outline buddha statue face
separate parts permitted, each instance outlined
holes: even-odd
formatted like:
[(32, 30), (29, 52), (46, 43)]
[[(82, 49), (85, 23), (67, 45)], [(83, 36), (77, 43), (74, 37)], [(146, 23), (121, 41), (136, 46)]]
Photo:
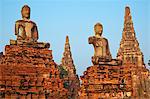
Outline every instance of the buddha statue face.
[(25, 18), (26, 19), (30, 19), (30, 7), (28, 5), (24, 5), (22, 8), (21, 12), (23, 20)]
[(103, 26), (99, 23), (97, 23), (94, 27), (95, 35), (101, 36), (103, 31)]

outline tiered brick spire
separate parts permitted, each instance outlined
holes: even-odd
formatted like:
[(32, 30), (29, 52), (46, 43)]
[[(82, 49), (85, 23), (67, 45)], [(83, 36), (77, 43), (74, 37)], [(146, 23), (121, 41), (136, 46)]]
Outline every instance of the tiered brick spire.
[(67, 72), (68, 70), (68, 75), (73, 76), (75, 76), (73, 75), (77, 73), (76, 72), (75, 66), (73, 62), (72, 55), (69, 42), (69, 38), (70, 37), (66, 36), (66, 39), (64, 51), (62, 60), (62, 64), (61, 64), (64, 68)]
[(77, 99), (79, 98), (78, 91), (80, 86), (80, 82), (77, 73), (76, 75), (76, 70), (75, 66), (73, 62), (71, 51), (70, 45), (69, 42), (69, 38), (67, 35), (66, 38), (65, 47), (63, 55), (62, 62), (61, 66), (67, 71), (68, 74), (65, 78), (64, 76), (64, 81), (66, 85), (67, 83), (67, 88), (69, 91), (68, 99)]
[(123, 64), (129, 63), (138, 65), (139, 66), (143, 66), (144, 62), (143, 64), (143, 55), (139, 47), (139, 44), (136, 38), (135, 31), (133, 25), (132, 17), (130, 12), (130, 8), (127, 6), (125, 9), (124, 25), (122, 37), (120, 44), (120, 46), (117, 56), (117, 58), (122, 60), (123, 62)]

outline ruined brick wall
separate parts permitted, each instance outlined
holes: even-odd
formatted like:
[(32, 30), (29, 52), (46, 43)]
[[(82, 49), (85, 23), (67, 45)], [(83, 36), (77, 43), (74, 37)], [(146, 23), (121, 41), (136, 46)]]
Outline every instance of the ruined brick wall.
[(127, 93), (131, 92), (132, 90), (130, 84), (131, 86), (131, 81), (126, 81), (125, 83), (125, 76), (129, 76), (124, 74), (123, 67), (121, 66), (113, 66), (105, 65), (101, 66), (97, 65), (94, 66), (88, 67), (86, 71), (85, 71), (83, 76), (81, 76), (82, 83), (81, 85), (80, 94), (80, 98), (83, 99), (87, 98), (90, 99), (108, 98), (115, 98), (124, 97), (124, 94)]
[(64, 88), (62, 79), (60, 79), (59, 75), (59, 71), (56, 64), (55, 63), (52, 56), (52, 50), (50, 50), (47, 48), (43, 48), (33, 47), (25, 45), (6, 45), (5, 48), (5, 54), (1, 57), (0, 62), (0, 71), (1, 69), (0, 76), (0, 83), (1, 89), (0, 87), (1, 93), (1, 99), (2, 97), (9, 98), (21, 98), (25, 97), (29, 99), (32, 97), (43, 99), (52, 97), (53, 98), (60, 98), (67, 97), (67, 89)]

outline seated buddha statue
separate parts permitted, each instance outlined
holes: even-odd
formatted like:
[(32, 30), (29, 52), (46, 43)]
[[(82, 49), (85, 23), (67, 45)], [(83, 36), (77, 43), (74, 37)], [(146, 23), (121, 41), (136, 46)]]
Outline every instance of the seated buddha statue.
[(30, 19), (30, 7), (28, 5), (24, 5), (22, 8), (21, 12), (22, 16), (22, 19), (21, 20), (17, 20), (15, 24), (15, 35), (17, 35), (17, 41), (21, 41), (30, 43), (31, 42), (37, 42), (38, 38), (38, 32), (36, 24), (32, 21)]
[(112, 60), (112, 58), (109, 48), (108, 40), (106, 38), (102, 37), (103, 28), (102, 24), (98, 23), (94, 26), (95, 36), (89, 37), (88, 42), (90, 43), (88, 44), (93, 44), (94, 48), (94, 56), (92, 57), (92, 61), (94, 65), (100, 64), (98, 63), (101, 62), (108, 62)]

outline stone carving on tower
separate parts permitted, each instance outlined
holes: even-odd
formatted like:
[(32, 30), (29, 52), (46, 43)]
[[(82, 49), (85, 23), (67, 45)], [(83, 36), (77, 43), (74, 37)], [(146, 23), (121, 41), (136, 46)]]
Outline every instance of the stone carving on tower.
[(140, 67), (144, 66), (143, 55), (139, 47), (139, 44), (136, 38), (135, 32), (134, 28), (131, 14), (130, 9), (129, 7), (126, 7), (125, 10), (124, 22), (124, 26), (122, 36), (121, 42), (120, 43), (120, 47), (118, 51), (117, 58), (121, 60), (122, 60), (123, 64), (125, 64), (130, 63), (135, 64)]

